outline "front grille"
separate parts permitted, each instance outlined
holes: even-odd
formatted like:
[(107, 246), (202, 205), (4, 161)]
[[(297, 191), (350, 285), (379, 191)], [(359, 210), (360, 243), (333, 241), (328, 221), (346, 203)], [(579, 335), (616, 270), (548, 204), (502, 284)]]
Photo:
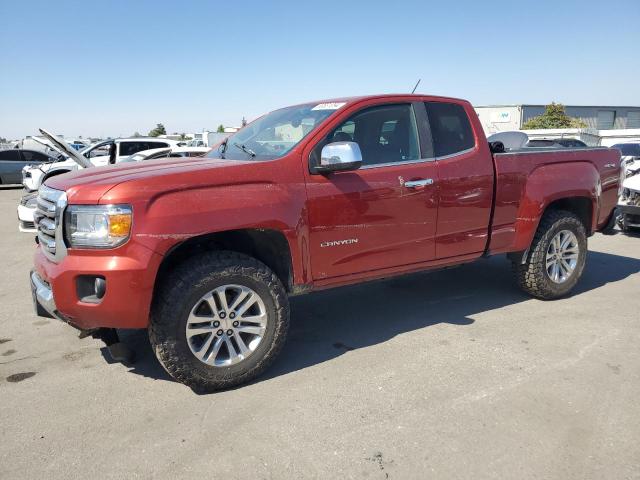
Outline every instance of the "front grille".
[(59, 260), (66, 254), (66, 250), (63, 239), (62, 226), (64, 209), (66, 206), (66, 195), (64, 191), (56, 190), (43, 185), (39, 188), (34, 217), (34, 222), (36, 226), (38, 242), (46, 256), (55, 261)]
[(20, 221), (21, 228), (25, 230), (35, 230), (35, 226), (34, 222), (26, 221)]

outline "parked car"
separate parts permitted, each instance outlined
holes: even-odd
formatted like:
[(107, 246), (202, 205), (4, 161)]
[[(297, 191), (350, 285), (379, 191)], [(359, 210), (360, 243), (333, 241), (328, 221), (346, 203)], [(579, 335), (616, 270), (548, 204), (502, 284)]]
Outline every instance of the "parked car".
[(640, 159), (640, 143), (619, 143), (621, 144), (616, 144), (610, 147), (611, 148), (616, 149), (620, 151), (622, 160), (624, 161), (630, 159)]
[[(156, 148), (164, 148), (175, 147), (180, 143), (174, 140), (138, 137), (122, 139), (112, 139), (99, 142), (80, 151), (81, 155), (90, 161), (93, 166), (103, 166), (109, 163), (117, 163), (140, 151)], [(22, 183), (27, 191), (36, 191), (43, 182), (50, 177), (83, 168), (72, 157), (64, 161), (41, 165), (36, 168), (27, 167), (22, 170)], [(69, 149), (75, 151), (73, 145), (66, 144)], [(68, 151), (65, 155), (69, 158)]]
[(624, 231), (640, 229), (640, 143), (625, 143), (613, 145), (611, 148), (621, 151), (621, 160), (623, 171), (623, 178), (617, 210), (617, 225)]
[(576, 139), (568, 138), (562, 138), (558, 139), (554, 139), (554, 141), (564, 147), (571, 148), (579, 148), (588, 147), (588, 145), (584, 142), (580, 140)]
[(19, 227), (19, 231), (27, 233), (36, 232), (34, 221), (34, 214), (37, 202), (37, 191), (35, 192), (30, 192), (23, 195), (20, 200), (17, 209)]
[[(211, 149), (199, 147), (177, 147), (173, 148), (167, 147), (141, 151), (119, 160), (120, 163), (141, 161), (165, 157), (199, 157), (204, 155)], [(28, 233), (35, 232), (34, 217), (36, 206), (36, 196), (37, 192), (32, 192), (27, 189), (27, 193), (20, 200), (17, 210), (19, 225), (19, 231)], [(74, 159), (69, 159), (64, 165), (65, 169), (72, 161), (77, 164)], [(61, 170), (49, 170), (49, 172), (58, 172)], [(69, 144), (69, 147), (74, 148), (73, 144)], [(93, 159), (97, 157), (90, 157)]]
[(122, 161), (127, 163), (162, 158), (174, 158), (197, 157), (203, 157), (211, 149), (207, 147), (189, 147), (179, 146), (181, 147), (169, 148), (160, 148), (142, 151), (133, 155)]
[(419, 95), (382, 95), (331, 100), (291, 106), (266, 114), (227, 139), (204, 158), (152, 161), (49, 178), (40, 190), (36, 217), (39, 245), (35, 252), (31, 284), (37, 314), (54, 316), (106, 340), (112, 350), (121, 351), (114, 328), (145, 328), (159, 360), (171, 376), (195, 389), (207, 391), (239, 385), (262, 373), (282, 350), (289, 323), (289, 296), (407, 273), (462, 264), (492, 255), (506, 254), (513, 264), (516, 284), (531, 296), (548, 300), (568, 295), (579, 280), (586, 266), (588, 237), (608, 224), (617, 201), (620, 172), (619, 151), (607, 148), (563, 149), (526, 149), (493, 154), (472, 105), (465, 100)]
[(22, 168), (29, 167), (47, 162), (55, 162), (56, 158), (38, 151), (21, 149), (7, 149), (5, 150), (0, 150), (0, 184), (20, 184), (22, 180)]

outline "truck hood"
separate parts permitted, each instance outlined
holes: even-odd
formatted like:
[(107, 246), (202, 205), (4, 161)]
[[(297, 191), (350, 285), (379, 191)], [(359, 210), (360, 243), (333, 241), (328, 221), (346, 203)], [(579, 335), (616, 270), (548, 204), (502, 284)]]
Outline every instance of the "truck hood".
[(40, 129), (40, 133), (53, 145), (54, 145), (59, 152), (76, 162), (79, 166), (86, 168), (93, 166), (91, 162), (77, 151), (71, 147), (63, 140), (57, 137), (51, 133), (41, 128)]
[[(55, 176), (49, 179), (45, 183), (52, 188), (66, 191), (69, 203), (98, 203), (101, 197), (114, 187), (122, 183), (132, 181), (148, 181), (154, 178), (164, 176), (169, 177), (166, 182), (169, 189), (173, 178), (179, 175), (192, 173), (195, 179), (200, 171), (220, 170), (220, 174), (214, 175), (222, 183), (228, 175), (221, 172), (246, 167), (249, 162), (229, 160), (214, 159), (205, 157), (193, 157), (191, 158), (168, 158), (153, 160), (137, 163), (125, 163), (87, 169), (82, 169), (60, 176)], [(259, 162), (250, 162), (251, 165)]]

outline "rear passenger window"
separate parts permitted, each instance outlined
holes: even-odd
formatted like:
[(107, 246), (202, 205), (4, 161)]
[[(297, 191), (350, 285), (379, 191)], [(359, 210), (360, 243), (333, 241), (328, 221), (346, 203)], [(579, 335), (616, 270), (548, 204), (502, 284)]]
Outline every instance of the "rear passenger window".
[(428, 117), (434, 146), (434, 152), (436, 157), (451, 155), (475, 147), (475, 141), (469, 120), (463, 107), (457, 104), (437, 102), (425, 102)]

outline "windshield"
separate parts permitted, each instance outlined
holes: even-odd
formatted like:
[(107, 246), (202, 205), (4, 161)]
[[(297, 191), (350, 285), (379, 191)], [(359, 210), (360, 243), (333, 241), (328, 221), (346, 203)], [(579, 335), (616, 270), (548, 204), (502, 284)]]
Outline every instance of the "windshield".
[(259, 118), (228, 138), (220, 147), (211, 151), (207, 156), (213, 158), (224, 158), (238, 160), (265, 160), (278, 158), (286, 154), (329, 116), (345, 104), (341, 103), (308, 104), (289, 107), (271, 112)]
[(630, 143), (628, 144), (618, 144), (613, 146), (612, 148), (618, 148), (621, 152), (622, 156), (640, 156), (640, 144)]

